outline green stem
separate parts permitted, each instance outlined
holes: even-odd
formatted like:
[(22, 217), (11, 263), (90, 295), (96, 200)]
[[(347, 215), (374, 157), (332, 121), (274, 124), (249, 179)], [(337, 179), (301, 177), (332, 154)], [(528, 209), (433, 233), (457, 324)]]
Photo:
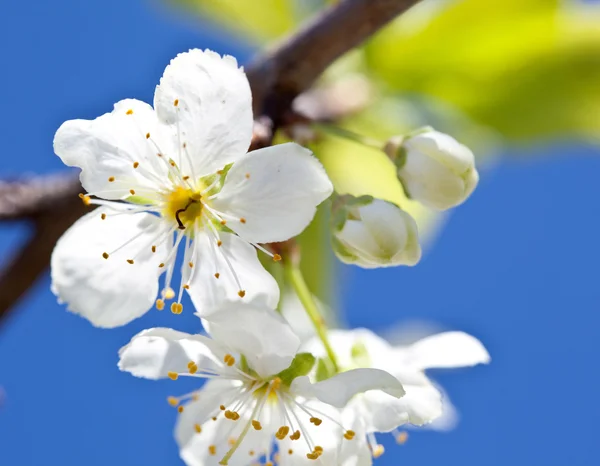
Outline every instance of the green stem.
[(313, 122), (312, 125), (316, 129), (325, 133), (334, 135), (343, 138), (348, 139), (368, 147), (374, 148), (378, 150), (382, 150), (385, 144), (375, 139), (355, 133), (347, 129), (325, 123)]
[(320, 313), (309, 289), (305, 281), (299, 266), (292, 263), (294, 261), (285, 261), (284, 267), (288, 281), (292, 286), (305, 310), (315, 329), (317, 334), (321, 341), (336, 372), (340, 371), (339, 370), (335, 354), (327, 338), (327, 331)]

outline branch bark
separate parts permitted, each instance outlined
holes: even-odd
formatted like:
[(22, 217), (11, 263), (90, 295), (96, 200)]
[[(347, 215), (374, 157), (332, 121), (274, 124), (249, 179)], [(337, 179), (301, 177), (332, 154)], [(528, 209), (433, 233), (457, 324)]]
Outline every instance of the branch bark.
[[(421, 0), (342, 0), (324, 11), (306, 24), (296, 33), (253, 61), (246, 70), (253, 94), (254, 114), (259, 116), (252, 147), (256, 148), (270, 144), (271, 132), (281, 125), (295, 98), (310, 87), (328, 66), (342, 55), (367, 39), (395, 17)], [(54, 176), (0, 183), (0, 221), (31, 221), (34, 227), (34, 233), (27, 243), (6, 265), (0, 273), (0, 320), (8, 311), (27, 291), (48, 266), (52, 250), (57, 240), (70, 225), (88, 210), (76, 196), (82, 189), (76, 176), (72, 175)]]

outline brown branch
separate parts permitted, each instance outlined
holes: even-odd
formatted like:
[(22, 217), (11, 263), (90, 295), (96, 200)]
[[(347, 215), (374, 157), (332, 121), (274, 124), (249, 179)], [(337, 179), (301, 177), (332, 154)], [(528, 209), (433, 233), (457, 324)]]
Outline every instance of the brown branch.
[[(339, 57), (368, 38), (395, 17), (415, 4), (420, 0), (342, 0), (306, 24), (296, 33), (265, 54), (260, 56), (246, 68), (253, 94), (254, 114), (258, 116), (252, 147), (257, 148), (270, 144), (273, 130), (281, 125), (295, 98), (310, 87), (328, 66)], [(35, 232), (24, 247), (8, 263), (0, 273), (0, 320), (30, 287), (48, 266), (52, 250), (57, 240), (70, 225), (88, 210), (76, 196), (82, 189), (76, 176), (61, 175), (8, 182), (0, 182), (0, 221), (28, 220), (33, 222)], [(335, 111), (328, 110), (329, 114), (336, 115)]]

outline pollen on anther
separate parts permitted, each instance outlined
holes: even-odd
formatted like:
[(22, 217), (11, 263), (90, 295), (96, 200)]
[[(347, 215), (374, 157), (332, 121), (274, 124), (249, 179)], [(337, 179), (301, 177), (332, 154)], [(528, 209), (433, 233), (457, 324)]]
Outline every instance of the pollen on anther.
[(223, 359), (225, 363), (226, 364), (231, 367), (232, 366), (235, 364), (235, 358), (230, 354), (226, 354)]
[(157, 248), (156, 247), (154, 244), (151, 248), (152, 252), (155, 253)]
[(317, 426), (321, 425), (322, 421), (320, 418), (315, 417), (311, 417), (309, 420), (310, 422), (316, 426)]
[(181, 413), (184, 411), (184, 406), (180, 405), (181, 406), (178, 406), (177, 410), (180, 414)]
[(260, 422), (256, 420), (252, 420), (252, 427), (256, 430), (258, 431), (262, 429), (262, 426)]
[(202, 429), (200, 425), (198, 424), (194, 424), (194, 428), (195, 432), (199, 434), (200, 433), (202, 432)]
[(354, 438), (355, 434), (356, 433), (352, 430), (347, 430), (344, 434), (344, 438), (348, 440), (352, 440)]
[(160, 263), (158, 267), (161, 268), (162, 268), (166, 265), (164, 263)]
[(112, 176), (108, 178), (108, 182), (113, 182), (115, 181), (115, 177), (113, 176)]
[(299, 440), (301, 436), (301, 434), (299, 430), (296, 430), (289, 438), (292, 440)]
[(137, 169), (139, 165), (139, 161), (138, 163), (137, 161), (133, 163), (133, 168), (136, 169)]
[(396, 442), (401, 445), (405, 443), (407, 443), (406, 442), (408, 438), (408, 433), (404, 431), (402, 432), (400, 432), (396, 437)]
[(251, 450), (248, 452), (249, 456), (254, 456), (255, 454), (254, 450)]
[(179, 103), (179, 99), (175, 99), (174, 102), (174, 106), (177, 107)]
[(183, 287), (184, 289), (189, 290), (190, 288), (191, 287), (187, 284), (184, 284)]
[(244, 224), (246, 223), (246, 219), (242, 217), (241, 219), (240, 217), (240, 221), (243, 225)]
[(126, 115), (131, 115), (133, 114), (133, 110), (131, 109), (130, 109), (126, 111)]
[(378, 458), (384, 454), (385, 450), (385, 448), (380, 444), (373, 446), (372, 454), (373, 458), (377, 459)]
[(193, 268), (194, 266), (194, 264), (191, 260), (188, 264), (190, 268)]
[(186, 181), (189, 180), (190, 176), (187, 176), (187, 175), (182, 178), (185, 182)]
[(167, 398), (168, 403), (172, 406), (175, 407), (179, 405), (179, 400), (175, 397), (171, 396)]
[(104, 220), (106, 219), (106, 214), (104, 213), (101, 214), (101, 219)]
[(212, 456), (216, 455), (216, 446), (214, 445), (210, 445), (208, 448), (209, 454)]
[(132, 259), (127, 259), (127, 261), (128, 263), (133, 265), (134, 264), (134, 260)]
[(175, 163), (173, 160), (170, 160), (169, 162), (172, 167), (175, 167), (176, 164)]
[(174, 372), (168, 372), (168, 377), (172, 380), (177, 380), (178, 378), (178, 373)]
[(228, 444), (231, 446), (235, 445), (235, 444), (237, 440), (235, 437), (232, 437), (228, 439)]
[(289, 449), (288, 452), (289, 455), (292, 455), (293, 454), (293, 450), (291, 449)]
[(175, 292), (172, 288), (168, 287), (170, 288), (165, 288), (162, 293), (164, 298), (165, 299), (170, 300), (168, 299), (173, 299), (175, 296)]
[(223, 405), (220, 405), (220, 410), (225, 411), (226, 409), (227, 408)]
[(221, 220), (220, 224), (222, 225), (226, 225), (227, 221), (226, 223), (226, 220)]
[(240, 298), (241, 298), (245, 297), (246, 293), (246, 291), (245, 290), (241, 290), (237, 292), (239, 293), (238, 294)]
[(218, 247), (222, 246), (222, 241), (220, 240), (217, 241), (217, 245)]
[(245, 176), (246, 179), (249, 179), (250, 177), (250, 173), (246, 173)]
[(146, 133), (146, 139), (149, 139), (150, 137), (150, 133)]
[(282, 260), (282, 259), (281, 255), (277, 254), (274, 254), (273, 259), (273, 261), (277, 262)]
[(109, 258), (109, 254), (105, 252), (103, 252), (102, 256), (104, 259), (108, 259)]
[(190, 374), (195, 374), (198, 370), (198, 366), (195, 364), (194, 364), (188, 368)]
[(181, 303), (173, 302), (171, 305), (171, 311), (172, 313), (177, 315), (181, 314), (183, 310), (183, 306)]
[(81, 193), (78, 196), (86, 206), (90, 205), (91, 201), (91, 200), (90, 196), (85, 195)]
[(165, 304), (164, 300), (160, 299), (157, 299), (155, 303), (155, 305), (156, 309), (160, 311), (164, 310)]
[(214, 275), (216, 279), (219, 279), (220, 275), (219, 273), (215, 273)]

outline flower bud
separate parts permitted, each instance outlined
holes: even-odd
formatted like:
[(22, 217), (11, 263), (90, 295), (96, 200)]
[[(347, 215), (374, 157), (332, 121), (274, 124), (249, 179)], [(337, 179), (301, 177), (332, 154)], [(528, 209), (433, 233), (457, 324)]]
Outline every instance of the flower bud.
[(440, 210), (445, 210), (458, 205), (465, 201), (475, 188), (479, 180), (479, 176), (475, 166), (474, 156), (470, 149), (458, 142), (452, 137), (429, 128), (425, 128), (405, 137), (390, 138), (383, 149), (396, 165), (398, 177), (409, 197), (422, 203), (427, 206)]
[(353, 264), (366, 268), (385, 267), (403, 265), (415, 265), (420, 259), (421, 253), (416, 222), (410, 215), (391, 202), (373, 198), (369, 196), (355, 197), (347, 195), (335, 199), (332, 220), (332, 242), (334, 251), (342, 262)]

